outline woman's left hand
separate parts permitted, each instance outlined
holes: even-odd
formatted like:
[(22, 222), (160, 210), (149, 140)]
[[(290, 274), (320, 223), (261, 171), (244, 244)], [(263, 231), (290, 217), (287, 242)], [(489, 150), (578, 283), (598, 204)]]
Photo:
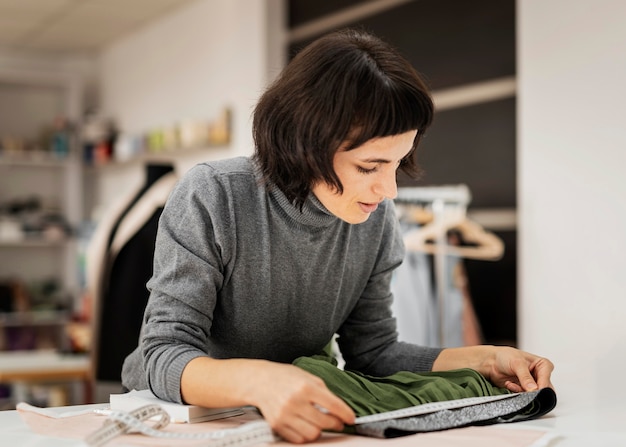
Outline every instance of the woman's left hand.
[(551, 381), (551, 375), (554, 369), (553, 363), (548, 359), (511, 347), (481, 345), (457, 348), (448, 348), (443, 350), (433, 364), (433, 371), (440, 371), (467, 367), (478, 371), (495, 385), (499, 387), (504, 387), (513, 392), (530, 391), (548, 387), (553, 388)]
[(489, 380), (497, 386), (504, 387), (514, 392), (530, 391), (548, 387), (553, 388), (551, 381), (551, 375), (554, 369), (553, 363), (549, 360), (517, 349), (504, 347), (494, 347), (494, 360), (490, 368), (483, 373)]

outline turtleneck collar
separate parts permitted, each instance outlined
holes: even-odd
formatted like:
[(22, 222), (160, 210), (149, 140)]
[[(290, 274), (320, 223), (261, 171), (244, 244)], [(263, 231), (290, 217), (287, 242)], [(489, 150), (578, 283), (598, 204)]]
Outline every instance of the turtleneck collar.
[(327, 227), (341, 219), (331, 213), (317, 198), (313, 193), (310, 193), (303, 205), (302, 210), (287, 199), (283, 192), (276, 187), (272, 187), (269, 193), (274, 199), (283, 211), (291, 218), (300, 224), (317, 228)]
[[(286, 214), (297, 223), (301, 225), (319, 228), (327, 227), (341, 220), (330, 212), (317, 198), (313, 193), (310, 193), (301, 209), (288, 200), (284, 193), (274, 185), (266, 186), (266, 190), (269, 195)], [(261, 184), (264, 182), (260, 168), (252, 156), (250, 160), (253, 167), (256, 179)]]

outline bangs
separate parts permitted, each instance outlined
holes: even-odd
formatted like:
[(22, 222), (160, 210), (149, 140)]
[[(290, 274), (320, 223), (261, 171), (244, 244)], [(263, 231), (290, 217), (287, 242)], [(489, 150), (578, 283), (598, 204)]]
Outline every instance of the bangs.
[[(351, 143), (348, 149), (353, 149), (372, 139), (405, 133), (417, 129), (416, 143), (431, 123), (433, 115), (433, 102), (425, 87), (419, 88), (414, 84), (408, 83), (400, 77), (395, 76), (395, 70), (381, 71), (380, 67), (371, 68), (372, 61), (368, 60), (365, 65), (369, 65), (368, 69), (359, 73), (359, 81), (353, 84), (359, 86), (354, 95), (353, 113), (350, 134)], [(413, 67), (407, 65), (404, 70), (414, 71)], [(414, 78), (419, 79), (416, 72)]]
[(413, 130), (417, 130), (415, 146), (424, 132), (431, 124), (433, 113), (433, 103), (431, 97), (423, 90), (416, 89), (411, 86), (385, 77), (376, 76), (369, 72), (371, 78), (357, 94), (357, 100), (354, 106), (354, 113), (350, 136), (351, 143), (348, 150), (358, 147), (371, 139), (401, 134)]

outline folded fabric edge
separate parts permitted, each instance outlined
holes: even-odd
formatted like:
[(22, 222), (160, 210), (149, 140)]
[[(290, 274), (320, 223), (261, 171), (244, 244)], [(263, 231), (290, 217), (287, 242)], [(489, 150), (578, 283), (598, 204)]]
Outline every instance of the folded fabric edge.
[(556, 394), (552, 388), (544, 388), (539, 390), (519, 394), (512, 399), (505, 401), (494, 401), (482, 404), (441, 411), (424, 415), (364, 424), (354, 427), (354, 433), (365, 436), (384, 438), (400, 437), (422, 432), (430, 432), (476, 425), (490, 425), (498, 423), (513, 422), (538, 418), (550, 412), (556, 405)]

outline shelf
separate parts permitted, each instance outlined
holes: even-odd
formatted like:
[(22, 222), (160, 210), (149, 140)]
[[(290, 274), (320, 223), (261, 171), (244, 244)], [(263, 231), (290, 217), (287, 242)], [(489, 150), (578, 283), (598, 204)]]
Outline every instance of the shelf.
[[(61, 382), (69, 383), (78, 381), (83, 383), (82, 395), (80, 399), (72, 399), (80, 402), (91, 401), (91, 364), (89, 355), (83, 354), (75, 354), (69, 355), (47, 350), (36, 350), (32, 351), (10, 351), (0, 352), (0, 383), (11, 385), (11, 400), (15, 403), (32, 401), (33, 398), (29, 386), (40, 386), (45, 383), (58, 387)], [(62, 401), (57, 405), (67, 405), (67, 396), (62, 396)], [(42, 406), (48, 406), (51, 402), (46, 402), (37, 405)], [(41, 399), (41, 392), (38, 392), (38, 399)], [(60, 399), (57, 394), (56, 399)], [(9, 403), (5, 401), (5, 405)]]
[(214, 156), (226, 157), (231, 156), (230, 152), (231, 148), (228, 144), (216, 144), (199, 147), (168, 149), (157, 152), (147, 152), (130, 157), (122, 160), (112, 159), (108, 161), (100, 163), (93, 163), (84, 165), (85, 170), (92, 172), (98, 172), (118, 169), (148, 163), (171, 163), (179, 159), (190, 158), (195, 158), (206, 155), (211, 158)]
[(53, 240), (37, 239), (24, 239), (22, 240), (0, 240), (0, 248), (51, 248), (62, 247), (66, 246), (70, 239)]
[(18, 155), (0, 155), (0, 166), (17, 167), (28, 167), (57, 168), (65, 168), (72, 159), (67, 157), (63, 158), (57, 158), (50, 154), (42, 153), (38, 154)]
[(63, 326), (67, 324), (69, 320), (69, 315), (67, 311), (54, 311), (10, 312), (0, 313), (0, 327), (27, 327), (42, 326)]
[[(80, 297), (82, 274), (79, 270), (79, 246), (75, 231), (84, 219), (83, 210), (84, 179), (79, 134), (71, 125), (82, 120), (84, 83), (82, 77), (74, 74), (32, 70), (23, 71), (0, 67), (0, 84), (2, 88), (2, 111), (12, 113), (11, 120), (3, 121), (0, 154), (0, 205), (2, 209), (0, 217), (0, 276), (10, 289), (8, 303), (2, 309), (25, 310), (29, 312), (0, 312), (0, 349), (42, 347), (63, 350), (68, 348), (67, 326)], [(60, 129), (64, 134), (64, 141), (58, 140)], [(70, 124), (61, 128), (60, 118)], [(1, 369), (5, 367), (4, 357), (0, 361)]]

